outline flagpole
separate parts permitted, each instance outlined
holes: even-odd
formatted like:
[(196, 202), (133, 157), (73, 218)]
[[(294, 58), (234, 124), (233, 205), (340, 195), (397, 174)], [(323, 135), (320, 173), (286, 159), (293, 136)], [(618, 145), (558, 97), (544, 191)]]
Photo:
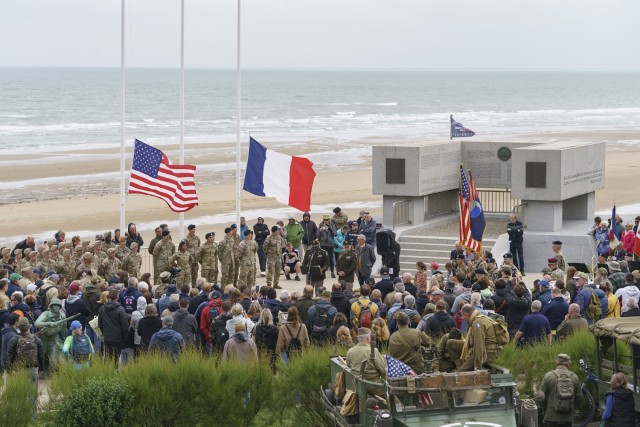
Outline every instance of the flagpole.
[(241, 76), (240, 72), (241, 68), (241, 0), (237, 0), (237, 5), (237, 82), (237, 96), (236, 129), (237, 133), (236, 140), (236, 224), (240, 224), (241, 197), (240, 174), (241, 149), (240, 140), (241, 95)]
[[(181, 32), (180, 49), (180, 134), (179, 138), (180, 142), (179, 157), (180, 155), (179, 162), (182, 166), (185, 162), (184, 155), (184, 109), (185, 105), (184, 96), (184, 25), (184, 7), (185, 5), (184, 0), (181, 0), (181, 19), (180, 28)], [(179, 214), (179, 235), (181, 241), (184, 237), (184, 211)]]
[(123, 237), (125, 230), (125, 205), (126, 201), (125, 196), (125, 0), (121, 0), (121, 63), (120, 102), (121, 123), (120, 128), (121, 137), (120, 144), (120, 202), (119, 225)]

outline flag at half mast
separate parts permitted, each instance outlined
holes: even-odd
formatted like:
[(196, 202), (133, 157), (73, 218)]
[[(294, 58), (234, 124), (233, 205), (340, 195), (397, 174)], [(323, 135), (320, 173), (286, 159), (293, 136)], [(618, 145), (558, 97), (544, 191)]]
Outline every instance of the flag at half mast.
[(173, 165), (162, 151), (136, 139), (128, 193), (133, 194), (144, 194), (159, 198), (165, 201), (171, 210), (175, 212), (185, 212), (198, 205), (198, 198), (196, 194), (194, 177), (196, 166), (190, 165)]
[(450, 139), (461, 137), (471, 137), (475, 135), (475, 132), (465, 127), (460, 123), (454, 120), (452, 115), (450, 115)]
[(460, 184), (459, 207), (459, 238), (462, 245), (474, 251), (481, 251), (482, 247), (482, 239), (486, 226), (486, 222), (481, 202), (470, 172), (468, 181), (464, 172), (462, 164), (460, 166)]

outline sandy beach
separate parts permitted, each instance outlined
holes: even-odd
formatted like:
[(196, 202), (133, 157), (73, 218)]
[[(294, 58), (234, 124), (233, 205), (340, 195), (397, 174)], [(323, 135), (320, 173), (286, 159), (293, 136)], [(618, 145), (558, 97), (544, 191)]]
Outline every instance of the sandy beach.
[[(50, 238), (57, 229), (64, 229), (69, 237), (78, 233), (84, 238), (117, 227), (119, 222), (118, 150), (114, 148), (68, 152), (42, 152), (35, 156), (27, 154), (4, 155), (1, 161), (3, 180), (0, 209), (0, 244), (14, 243), (29, 233), (41, 239)], [(342, 206), (350, 218), (355, 218), (361, 209), (368, 209), (380, 222), (382, 198), (371, 194), (371, 146), (395, 140), (381, 137), (374, 140), (341, 141), (335, 144), (310, 142), (273, 145), (286, 154), (310, 156), (316, 164), (316, 178), (312, 200), (313, 219), (317, 220), (336, 206)], [(224, 227), (235, 221), (235, 164), (234, 145), (229, 143), (187, 148), (185, 162), (198, 165), (197, 188), (200, 205), (185, 215), (185, 224), (196, 223), (200, 234), (213, 230), (220, 236)], [(497, 135), (494, 140), (546, 140), (607, 141), (606, 188), (596, 193), (596, 210), (609, 210), (615, 202), (618, 207), (638, 204), (638, 193), (634, 184), (640, 181), (640, 131), (602, 131), (585, 132), (549, 132), (511, 136)], [(147, 242), (152, 236), (153, 228), (162, 222), (167, 222), (174, 231), (178, 226), (178, 215), (171, 212), (161, 200), (141, 195), (128, 196), (126, 207), (126, 222), (136, 222)], [(301, 216), (296, 210), (280, 204), (273, 199), (256, 197), (242, 192), (242, 211), (251, 226), (258, 216), (263, 216), (269, 224), (290, 215)], [(177, 158), (176, 146), (161, 147), (173, 158)]]

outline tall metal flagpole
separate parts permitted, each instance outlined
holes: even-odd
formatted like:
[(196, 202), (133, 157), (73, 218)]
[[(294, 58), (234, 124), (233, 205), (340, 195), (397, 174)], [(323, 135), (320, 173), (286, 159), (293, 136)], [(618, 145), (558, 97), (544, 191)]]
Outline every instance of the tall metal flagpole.
[(125, 0), (121, 0), (121, 76), (120, 99), (121, 103), (120, 107), (121, 119), (120, 134), (121, 132), (120, 151), (120, 205), (119, 226), (123, 237), (124, 236), (125, 228), (125, 205), (126, 201), (125, 192)]
[[(185, 163), (184, 154), (184, 9), (185, 1), (181, 0), (181, 34), (180, 57), (180, 151), (180, 163), (181, 165)], [(179, 215), (179, 235), (181, 241), (184, 237), (184, 214), (182, 211)]]
[(241, 154), (240, 135), (241, 100), (241, 72), (240, 74), (241, 66), (241, 0), (237, 0), (237, 5), (237, 85), (237, 110), (236, 117), (237, 115), (236, 126), (237, 133), (236, 142), (236, 223), (239, 227), (240, 220), (241, 200), (240, 169)]

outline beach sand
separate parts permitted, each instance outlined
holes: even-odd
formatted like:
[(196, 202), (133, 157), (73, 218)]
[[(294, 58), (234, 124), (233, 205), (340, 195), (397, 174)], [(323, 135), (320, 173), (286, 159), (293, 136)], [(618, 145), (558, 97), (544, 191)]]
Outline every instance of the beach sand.
[[(77, 233), (86, 238), (96, 233), (117, 228), (119, 223), (118, 149), (102, 149), (70, 154), (62, 152), (39, 153), (33, 164), (29, 162), (30, 156), (24, 154), (6, 155), (2, 158), (3, 181), (6, 185), (0, 206), (0, 244), (14, 243), (28, 234), (50, 239), (57, 229), (65, 229), (68, 238)], [(200, 205), (185, 214), (185, 226), (192, 222), (197, 223), (199, 235), (214, 230), (220, 240), (225, 226), (235, 221), (235, 172), (228, 166), (235, 161), (232, 144), (216, 144), (187, 150), (185, 162), (198, 165), (204, 172), (197, 175)], [(495, 138), (505, 140), (546, 140), (607, 141), (606, 187), (596, 193), (596, 210), (610, 209), (615, 201), (617, 207), (639, 203), (636, 183), (640, 181), (640, 132), (622, 131), (592, 131), (588, 132), (550, 132)], [(360, 139), (356, 145), (365, 151), (365, 156), (354, 156), (352, 160), (343, 158), (336, 165), (324, 164), (316, 168), (317, 173), (312, 199), (314, 220), (319, 221), (322, 213), (330, 213), (333, 206), (343, 206), (349, 217), (355, 219), (360, 209), (367, 209), (379, 222), (382, 210), (382, 197), (372, 195), (371, 154), (366, 155), (366, 146)], [(126, 222), (137, 222), (146, 241), (152, 238), (154, 226), (167, 221), (176, 235), (178, 215), (171, 212), (162, 200), (140, 195), (130, 195), (126, 205)], [(292, 214), (297, 218), (302, 214), (269, 198), (261, 198), (242, 192), (242, 211), (251, 227), (258, 216), (263, 216), (269, 225)], [(295, 144), (286, 150), (287, 154), (306, 155), (322, 152), (331, 154), (331, 145), (321, 146), (310, 142), (303, 144)], [(11, 189), (12, 182), (27, 180), (44, 180), (42, 185)], [(103, 182), (86, 179), (94, 174), (108, 174), (109, 178)], [(367, 145), (375, 145), (393, 142), (392, 138), (376, 138)], [(70, 176), (77, 177), (70, 181), (66, 178), (57, 183), (57, 177)], [(350, 146), (341, 143), (340, 150)], [(168, 152), (176, 147), (162, 148)]]

